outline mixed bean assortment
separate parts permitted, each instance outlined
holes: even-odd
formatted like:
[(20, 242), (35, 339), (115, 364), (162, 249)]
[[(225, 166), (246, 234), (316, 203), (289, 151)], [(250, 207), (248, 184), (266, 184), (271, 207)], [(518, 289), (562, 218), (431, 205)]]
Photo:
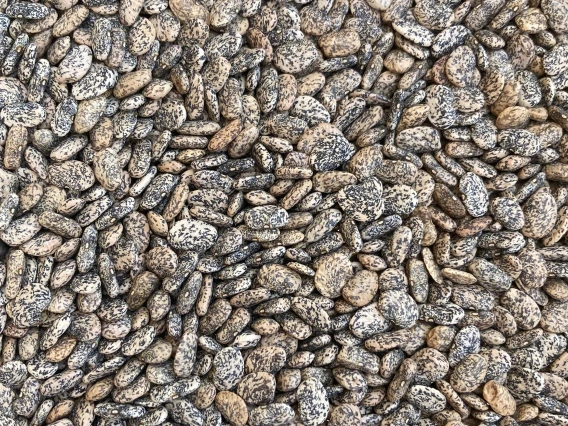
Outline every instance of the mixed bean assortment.
[(568, 0), (45, 0), (38, 2), (3, 0), (0, 5), (0, 426), (318, 426), (465, 426), (568, 426)]

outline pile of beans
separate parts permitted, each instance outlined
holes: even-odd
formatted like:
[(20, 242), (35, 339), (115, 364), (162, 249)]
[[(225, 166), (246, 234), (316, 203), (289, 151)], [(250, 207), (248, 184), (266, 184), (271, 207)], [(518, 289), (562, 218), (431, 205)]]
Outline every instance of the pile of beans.
[(0, 9), (0, 426), (468, 426), (567, 426), (568, 417), (568, 0), (42, 0), (38, 2), (3, 0)]

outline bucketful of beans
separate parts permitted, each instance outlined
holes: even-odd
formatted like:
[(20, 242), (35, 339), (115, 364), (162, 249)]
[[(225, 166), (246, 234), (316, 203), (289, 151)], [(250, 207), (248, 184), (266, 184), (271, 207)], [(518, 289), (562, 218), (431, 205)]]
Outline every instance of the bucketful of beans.
[(568, 426), (568, 31), (568, 0), (58, 0), (24, 1), (0, 0), (0, 426)]

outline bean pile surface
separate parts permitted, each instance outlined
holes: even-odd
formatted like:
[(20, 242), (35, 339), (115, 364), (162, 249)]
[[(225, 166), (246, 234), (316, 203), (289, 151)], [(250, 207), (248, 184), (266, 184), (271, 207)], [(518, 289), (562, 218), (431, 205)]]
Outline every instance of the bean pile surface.
[(43, 0), (39, 2), (0, 0), (0, 426), (568, 426), (568, 0)]

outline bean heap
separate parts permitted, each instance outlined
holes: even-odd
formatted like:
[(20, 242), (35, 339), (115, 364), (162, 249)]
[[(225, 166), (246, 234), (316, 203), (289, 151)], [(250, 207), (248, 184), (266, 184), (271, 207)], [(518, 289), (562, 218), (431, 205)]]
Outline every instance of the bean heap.
[(507, 426), (568, 426), (568, 27), (568, 0), (44, 0), (37, 2), (0, 0), (0, 426), (320, 426)]

